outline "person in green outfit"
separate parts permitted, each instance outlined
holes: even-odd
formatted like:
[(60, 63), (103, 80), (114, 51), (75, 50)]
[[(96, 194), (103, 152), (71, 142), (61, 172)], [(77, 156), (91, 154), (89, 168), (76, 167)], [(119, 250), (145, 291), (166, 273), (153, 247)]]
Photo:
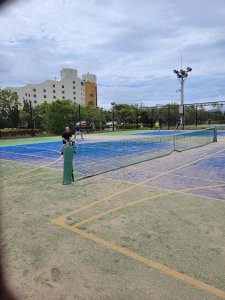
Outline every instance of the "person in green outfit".
[(160, 124), (158, 120), (155, 122), (155, 130), (159, 130), (160, 132)]

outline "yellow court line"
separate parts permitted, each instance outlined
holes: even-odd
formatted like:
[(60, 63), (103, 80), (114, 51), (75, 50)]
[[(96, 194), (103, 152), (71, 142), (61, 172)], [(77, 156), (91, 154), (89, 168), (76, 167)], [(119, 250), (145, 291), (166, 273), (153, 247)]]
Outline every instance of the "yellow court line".
[[(13, 160), (8, 159), (4, 159), (0, 158), (0, 161), (2, 161), (5, 163), (6, 162), (17, 164), (19, 164), (31, 166), (40, 167), (40, 165), (35, 164), (31, 163), (21, 162)], [(46, 166), (42, 166), (47, 169), (47, 168), (49, 169), (53, 169), (51, 168), (50, 168), (45, 165)], [(10, 175), (2, 177), (3, 180), (5, 178), (12, 175)], [(58, 170), (57, 168), (56, 170)]]
[(55, 220), (53, 223), (65, 229), (67, 229), (86, 239), (94, 241), (96, 243), (116, 252), (126, 256), (140, 262), (144, 264), (160, 271), (166, 274), (179, 280), (189, 284), (195, 287), (211, 294), (225, 299), (225, 291), (218, 289), (213, 286), (207, 284), (191, 277), (185, 274), (179, 272), (161, 263), (157, 262), (153, 260), (140, 255), (127, 249), (102, 239), (92, 234), (87, 233), (87, 232), (74, 227), (72, 227), (59, 220)]
[[(198, 180), (210, 182), (225, 183), (225, 181), (220, 180), (210, 179), (195, 177), (186, 176), (173, 174), (168, 174), (168, 176), (183, 178)], [(130, 181), (117, 179), (112, 178), (108, 177), (102, 177), (103, 179), (115, 181), (119, 182), (123, 182), (125, 183), (134, 185), (135, 183)], [(156, 187), (143, 184), (142, 186), (147, 187), (163, 189), (163, 188)], [(145, 173), (148, 173), (148, 171), (145, 171)], [(169, 190), (167, 189), (165, 188), (165, 190)], [(154, 171), (151, 172), (154, 173)]]
[[(212, 179), (205, 178), (195, 177), (182, 175), (178, 174), (179, 175), (175, 174), (168, 174), (168, 176), (170, 176), (182, 178), (192, 179), (206, 181), (213, 182), (217, 182), (224, 183), (224, 181)], [(148, 173), (150, 172), (154, 173), (154, 171), (142, 170), (141, 170), (141, 172), (146, 173), (150, 174)], [(106, 178), (109, 179), (111, 178)]]
[(225, 149), (224, 149), (203, 157), (199, 159), (193, 161), (186, 164), (173, 169), (157, 175), (151, 178), (149, 178), (141, 182), (137, 183), (133, 185), (123, 189), (110, 195), (98, 200), (92, 202), (86, 205), (72, 211), (63, 215), (59, 218), (64, 219), (67, 217), (71, 216), (87, 209), (94, 206), (104, 202), (110, 200), (115, 197), (120, 195), (131, 190), (135, 188), (151, 181), (159, 178), (171, 173), (189, 166), (213, 156), (214, 156), (225, 151)]
[(9, 178), (12, 178), (23, 175), (24, 174), (35, 171), (39, 169), (47, 167), (53, 164), (54, 164), (60, 160), (62, 159), (60, 158), (58, 158), (58, 159), (48, 164), (41, 166), (38, 167), (30, 170), (25, 170), (27, 171), (17, 173), (13, 175), (3, 177), (7, 179)]
[[(209, 196), (195, 194), (183, 192), (181, 192), (182, 194), (187, 195), (192, 195), (196, 197), (205, 198), (209, 199), (214, 200), (225, 202), (225, 199), (221, 199), (212, 197), (207, 197)], [(170, 192), (174, 191), (174, 190), (166, 188), (159, 187), (159, 186), (148, 185), (144, 185), (142, 186), (148, 189), (161, 190), (168, 191), (172, 191)], [(104, 179), (112, 181), (121, 182), (123, 182), (129, 184), (136, 184), (128, 181), (122, 180), (118, 180), (110, 178), (104, 178)], [(214, 181), (217, 182), (218, 184), (220, 183), (224, 183), (225, 185), (225, 182), (223, 181)]]
[[(42, 173), (31, 175), (20, 178), (14, 178), (7, 180), (2, 181), (1, 184), (6, 184), (4, 183), (11, 182), (17, 180), (21, 180), (29, 178), (34, 178), (32, 177), (40, 176), (51, 173), (56, 171), (58, 169), (51, 169), (53, 170)], [(49, 179), (49, 178), (50, 177), (46, 178)]]
[(72, 226), (77, 228), (84, 224), (88, 223), (92, 221), (100, 218), (104, 216), (112, 213), (119, 210), (141, 203), (151, 200), (152, 200), (165, 196), (173, 194), (181, 193), (189, 191), (199, 190), (202, 189), (206, 189), (216, 187), (220, 187), (225, 186), (225, 182), (224, 184), (220, 184), (208, 186), (203, 186), (191, 188), (188, 188), (176, 191), (170, 191), (162, 193), (149, 197), (145, 197), (141, 199), (130, 202), (126, 204), (121, 205), (113, 208), (101, 213), (96, 214), (88, 218), (87, 218), (80, 222)]

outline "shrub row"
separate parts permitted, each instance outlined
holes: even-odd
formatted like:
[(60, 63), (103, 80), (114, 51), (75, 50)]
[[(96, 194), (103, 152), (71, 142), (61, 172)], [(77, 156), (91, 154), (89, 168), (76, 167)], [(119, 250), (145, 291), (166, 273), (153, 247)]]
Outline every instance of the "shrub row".
[[(31, 136), (32, 134), (32, 129), (0, 129), (0, 138), (14, 137), (25, 136)], [(42, 131), (39, 129), (34, 129), (33, 132), (35, 134), (40, 134)]]

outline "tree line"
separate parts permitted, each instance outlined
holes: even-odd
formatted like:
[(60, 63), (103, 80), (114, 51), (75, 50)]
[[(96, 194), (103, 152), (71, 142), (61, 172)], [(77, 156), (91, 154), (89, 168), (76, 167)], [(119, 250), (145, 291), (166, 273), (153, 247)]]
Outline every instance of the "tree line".
[[(133, 129), (143, 127), (148, 127), (152, 128), (157, 119), (160, 123), (161, 127), (165, 127), (169, 128), (174, 126), (179, 119), (179, 105), (172, 103), (157, 107), (144, 107), (140, 105), (120, 104), (113, 102), (110, 109), (87, 107), (80, 106), (74, 103), (70, 100), (57, 100), (50, 103), (44, 102), (32, 108), (27, 100), (22, 104), (19, 103), (17, 94), (9, 91), (0, 90), (0, 129), (9, 128), (34, 128), (51, 133), (57, 134), (61, 133), (63, 128), (67, 126), (74, 128), (77, 123), (83, 122), (86, 130), (102, 130), (114, 124), (117, 129)], [(195, 106), (187, 106), (185, 109), (185, 125), (212, 123), (225, 123), (225, 116), (222, 110), (207, 111), (204, 106), (196, 108)]]

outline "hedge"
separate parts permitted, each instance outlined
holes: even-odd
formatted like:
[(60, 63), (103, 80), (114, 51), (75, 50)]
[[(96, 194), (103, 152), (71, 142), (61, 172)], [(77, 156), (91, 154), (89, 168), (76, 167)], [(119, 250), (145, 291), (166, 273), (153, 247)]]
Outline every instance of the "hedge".
[[(32, 129), (0, 129), (0, 138), (14, 137), (25, 136), (31, 136), (32, 134)], [(36, 134), (40, 134), (42, 132), (41, 129), (34, 129), (33, 131), (34, 135)]]

